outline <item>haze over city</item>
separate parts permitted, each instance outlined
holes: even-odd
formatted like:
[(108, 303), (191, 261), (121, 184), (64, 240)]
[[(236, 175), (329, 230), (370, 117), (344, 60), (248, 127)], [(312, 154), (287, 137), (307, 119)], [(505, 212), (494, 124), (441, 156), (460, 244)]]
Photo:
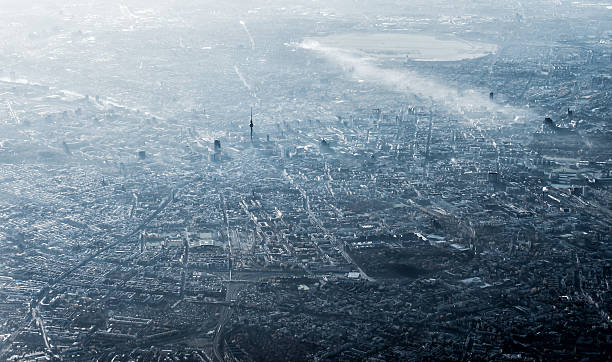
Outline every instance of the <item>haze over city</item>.
[(611, 359), (612, 159), (612, 1), (531, 1), (267, 0), (244, 1), (36, 0), (23, 2), (0, 0), (0, 361), (236, 361), (607, 360)]

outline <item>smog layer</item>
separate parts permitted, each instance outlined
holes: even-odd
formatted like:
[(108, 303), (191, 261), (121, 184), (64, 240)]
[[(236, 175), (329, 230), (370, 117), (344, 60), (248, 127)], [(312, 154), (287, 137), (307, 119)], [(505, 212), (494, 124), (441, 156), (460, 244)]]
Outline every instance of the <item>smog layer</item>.
[(0, 361), (121, 361), (528, 360), (611, 360), (612, 158), (611, 98), (612, 78), (612, 3), (571, 1), (314, 0), (194, 1), (17, 1), (0, 0)]

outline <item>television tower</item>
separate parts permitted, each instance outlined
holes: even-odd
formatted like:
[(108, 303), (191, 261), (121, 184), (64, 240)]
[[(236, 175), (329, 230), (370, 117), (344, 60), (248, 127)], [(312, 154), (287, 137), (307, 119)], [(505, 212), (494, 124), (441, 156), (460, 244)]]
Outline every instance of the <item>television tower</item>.
[(250, 129), (251, 143), (253, 140), (253, 128), (254, 126), (253, 121), (253, 117), (252, 106), (251, 108), (250, 123), (249, 127), (250, 125)]

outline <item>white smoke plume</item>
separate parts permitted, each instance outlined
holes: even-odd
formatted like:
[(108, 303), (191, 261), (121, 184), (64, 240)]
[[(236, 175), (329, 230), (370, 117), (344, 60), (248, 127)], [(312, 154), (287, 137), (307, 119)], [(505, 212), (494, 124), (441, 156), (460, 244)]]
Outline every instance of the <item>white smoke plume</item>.
[(253, 38), (251, 34), (244, 21), (242, 20), (240, 20), (240, 23), (248, 36), (250, 41), (251, 47), (253, 49), (255, 49), (255, 43)]
[(244, 77), (240, 71), (237, 66), (234, 65), (234, 68), (235, 72), (245, 87), (250, 91), (251, 91), (251, 86), (249, 85)]
[(459, 91), (442, 84), (438, 81), (426, 78), (413, 71), (406, 69), (401, 70), (384, 68), (373, 63), (372, 58), (368, 58), (367, 55), (339, 48), (325, 46), (314, 40), (305, 40), (299, 46), (304, 49), (314, 51), (328, 60), (341, 66), (355, 78), (374, 83), (393, 91), (413, 95), (430, 100), (453, 111), (464, 114), (474, 111), (486, 111), (502, 115), (505, 121), (517, 120), (521, 117), (530, 114), (527, 110), (506, 106), (502, 106), (491, 101), (488, 96), (484, 96), (481, 92), (470, 90)]

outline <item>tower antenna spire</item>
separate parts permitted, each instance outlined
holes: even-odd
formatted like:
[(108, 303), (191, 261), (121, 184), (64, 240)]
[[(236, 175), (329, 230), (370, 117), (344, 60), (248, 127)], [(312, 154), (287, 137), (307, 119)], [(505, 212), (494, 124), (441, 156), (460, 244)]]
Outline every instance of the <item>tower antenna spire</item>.
[(252, 108), (251, 106), (250, 123), (250, 129), (251, 143), (253, 140), (253, 126), (254, 128), (253, 119), (253, 113)]

